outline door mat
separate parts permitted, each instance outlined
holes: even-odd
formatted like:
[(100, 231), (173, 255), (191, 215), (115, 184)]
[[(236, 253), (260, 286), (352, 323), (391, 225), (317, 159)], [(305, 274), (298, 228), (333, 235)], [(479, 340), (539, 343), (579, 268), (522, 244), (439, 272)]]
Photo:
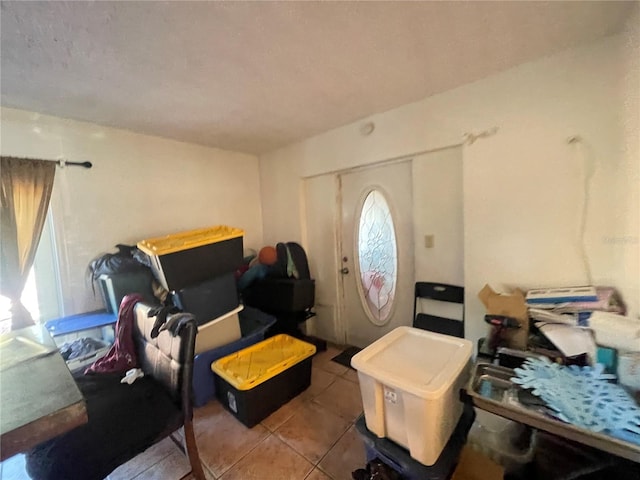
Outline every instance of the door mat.
[(355, 347), (347, 347), (344, 351), (332, 358), (331, 360), (342, 365), (354, 369), (351, 366), (351, 361), (352, 357), (361, 351), (362, 349)]

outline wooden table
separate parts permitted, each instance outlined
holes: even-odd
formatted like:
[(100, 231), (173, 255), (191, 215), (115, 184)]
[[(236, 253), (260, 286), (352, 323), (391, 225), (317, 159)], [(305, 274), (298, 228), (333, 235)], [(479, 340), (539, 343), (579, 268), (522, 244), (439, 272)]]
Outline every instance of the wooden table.
[(70, 430), (88, 421), (85, 402), (65, 362), (48, 332), (44, 326), (33, 326), (6, 334), (0, 336), (0, 461), (30, 449), (40, 443)]

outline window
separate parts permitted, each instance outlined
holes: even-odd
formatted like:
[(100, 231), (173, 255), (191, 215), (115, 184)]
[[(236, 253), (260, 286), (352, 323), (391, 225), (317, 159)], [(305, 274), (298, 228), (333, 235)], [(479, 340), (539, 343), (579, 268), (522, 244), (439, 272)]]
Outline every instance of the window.
[[(29, 312), (36, 323), (43, 322), (61, 316), (62, 312), (60, 307), (61, 303), (58, 278), (59, 278), (54, 238), (53, 233), (51, 212), (49, 212), (46, 219), (34, 262), (27, 279), (21, 298), (22, 303)], [(11, 316), (9, 299), (0, 295), (0, 334), (10, 331), (10, 321)]]
[(358, 224), (357, 245), (357, 252), (360, 280), (361, 301), (368, 316), (374, 324), (383, 325), (389, 319), (394, 298), (397, 281), (397, 245), (394, 224), (389, 206), (381, 190), (373, 189), (367, 195), (363, 204)]

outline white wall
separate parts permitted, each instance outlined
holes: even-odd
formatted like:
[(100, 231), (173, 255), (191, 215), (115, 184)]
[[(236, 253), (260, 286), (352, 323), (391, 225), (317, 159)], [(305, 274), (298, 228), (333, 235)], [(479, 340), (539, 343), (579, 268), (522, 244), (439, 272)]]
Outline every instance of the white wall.
[(304, 218), (303, 241), (308, 257), (310, 271), (316, 280), (315, 301), (314, 309), (316, 316), (305, 323), (306, 333), (337, 343), (342, 343), (345, 333), (339, 330), (339, 326), (337, 322), (338, 312), (337, 298), (339, 291), (339, 286), (343, 280), (336, 267), (339, 260), (336, 245), (338, 241), (338, 233), (336, 227), (336, 222), (339, 217), (338, 210), (339, 200), (338, 180), (335, 175), (322, 175), (307, 179), (303, 182), (304, 190)]
[[(638, 146), (637, 125), (624, 131), (623, 122), (637, 111), (637, 98), (631, 107), (622, 107), (635, 83), (623, 85), (623, 68), (636, 69), (639, 56), (637, 44), (628, 47), (626, 33), (529, 63), (485, 79), (363, 120), (376, 122), (375, 132), (364, 138), (359, 132), (360, 122), (344, 126), (260, 157), (265, 242), (270, 243), (279, 239), (300, 240), (302, 236), (300, 181), (304, 177), (459, 144), (464, 133), (500, 127), (496, 136), (479, 140), (463, 150), (464, 220), (464, 272), (467, 291), (466, 312), (468, 337), (474, 339), (484, 334), (483, 308), (475, 295), (487, 281), (495, 286), (557, 286), (588, 282), (580, 251), (579, 222), (582, 202), (582, 155), (576, 148), (582, 148), (596, 169), (591, 182), (585, 241), (595, 284), (611, 284), (619, 288), (635, 316), (639, 312), (638, 280), (640, 276), (638, 231), (637, 172), (638, 155), (622, 151), (625, 144)], [(567, 145), (566, 138), (578, 134), (584, 139), (584, 145)], [(618, 240), (623, 237), (631, 240), (625, 243)], [(420, 205), (414, 206), (420, 216)], [(626, 58), (631, 67), (624, 67)]]
[(623, 60), (619, 100), (622, 104), (621, 119), (623, 126), (622, 159), (621, 161), (620, 190), (628, 194), (621, 197), (622, 204), (619, 209), (622, 224), (611, 246), (622, 260), (622, 269), (621, 274), (628, 284), (628, 296), (635, 296), (635, 312), (640, 315), (640, 155), (640, 4), (636, 4), (633, 14), (628, 17), (623, 39)]
[(2, 155), (8, 155), (52, 159), (63, 157), (71, 161), (92, 161), (93, 167), (90, 171), (76, 166), (57, 170), (51, 205), (58, 248), (65, 315), (101, 308), (100, 298), (95, 298), (85, 280), (85, 271), (90, 260), (101, 253), (113, 250), (115, 243), (134, 244), (142, 239), (188, 229), (223, 224), (245, 229), (245, 247), (259, 248), (262, 244), (262, 227), (258, 159), (254, 156), (169, 140), (2, 107), (1, 113)]
[[(464, 244), (463, 217), (463, 194), (462, 149), (458, 147), (445, 149), (414, 157), (412, 162), (414, 219), (414, 268), (416, 281), (428, 281), (459, 285), (464, 285), (464, 275), (463, 248)], [(425, 235), (434, 235), (434, 246), (430, 248), (425, 247)]]

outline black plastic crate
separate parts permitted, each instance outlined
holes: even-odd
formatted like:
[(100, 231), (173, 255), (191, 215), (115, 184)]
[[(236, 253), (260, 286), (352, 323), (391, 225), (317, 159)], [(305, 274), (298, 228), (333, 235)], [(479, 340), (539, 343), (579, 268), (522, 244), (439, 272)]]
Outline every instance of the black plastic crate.
[(150, 258), (152, 270), (160, 283), (169, 291), (176, 291), (186, 287), (200, 283), (208, 279), (231, 272), (235, 272), (243, 263), (243, 236), (237, 237), (181, 250), (170, 253), (153, 255), (146, 248), (141, 248)]
[(172, 294), (172, 298), (174, 305), (184, 311), (194, 315), (198, 325), (202, 325), (235, 309), (239, 306), (239, 301), (236, 283), (234, 273), (226, 273), (219, 276), (207, 280), (196, 285), (186, 287)]
[(272, 378), (249, 390), (238, 390), (218, 375), (215, 375), (216, 395), (225, 408), (233, 414), (237, 419), (250, 428), (263, 420), (281, 406), (308, 388), (311, 382), (311, 373), (312, 361), (310, 357), (294, 365)]
[(98, 281), (106, 310), (111, 313), (118, 314), (121, 301), (124, 296), (135, 293), (142, 295), (145, 302), (151, 305), (160, 303), (153, 293), (153, 275), (151, 271), (145, 268), (139, 271), (107, 274), (103, 274), (99, 276)]
[(255, 283), (243, 291), (243, 295), (244, 303), (270, 313), (285, 312), (300, 312), (309, 309), (314, 306), (315, 298), (315, 281), (312, 279), (291, 279), (267, 278)]
[(472, 405), (466, 405), (456, 427), (435, 464), (431, 466), (424, 465), (411, 457), (409, 451), (386, 438), (380, 438), (367, 429), (364, 415), (360, 416), (356, 422), (355, 426), (361, 437), (365, 446), (367, 461), (379, 459), (392, 468), (405, 480), (446, 480), (451, 476), (457, 464), (460, 453), (466, 442), (467, 435), (475, 419), (475, 412)]

